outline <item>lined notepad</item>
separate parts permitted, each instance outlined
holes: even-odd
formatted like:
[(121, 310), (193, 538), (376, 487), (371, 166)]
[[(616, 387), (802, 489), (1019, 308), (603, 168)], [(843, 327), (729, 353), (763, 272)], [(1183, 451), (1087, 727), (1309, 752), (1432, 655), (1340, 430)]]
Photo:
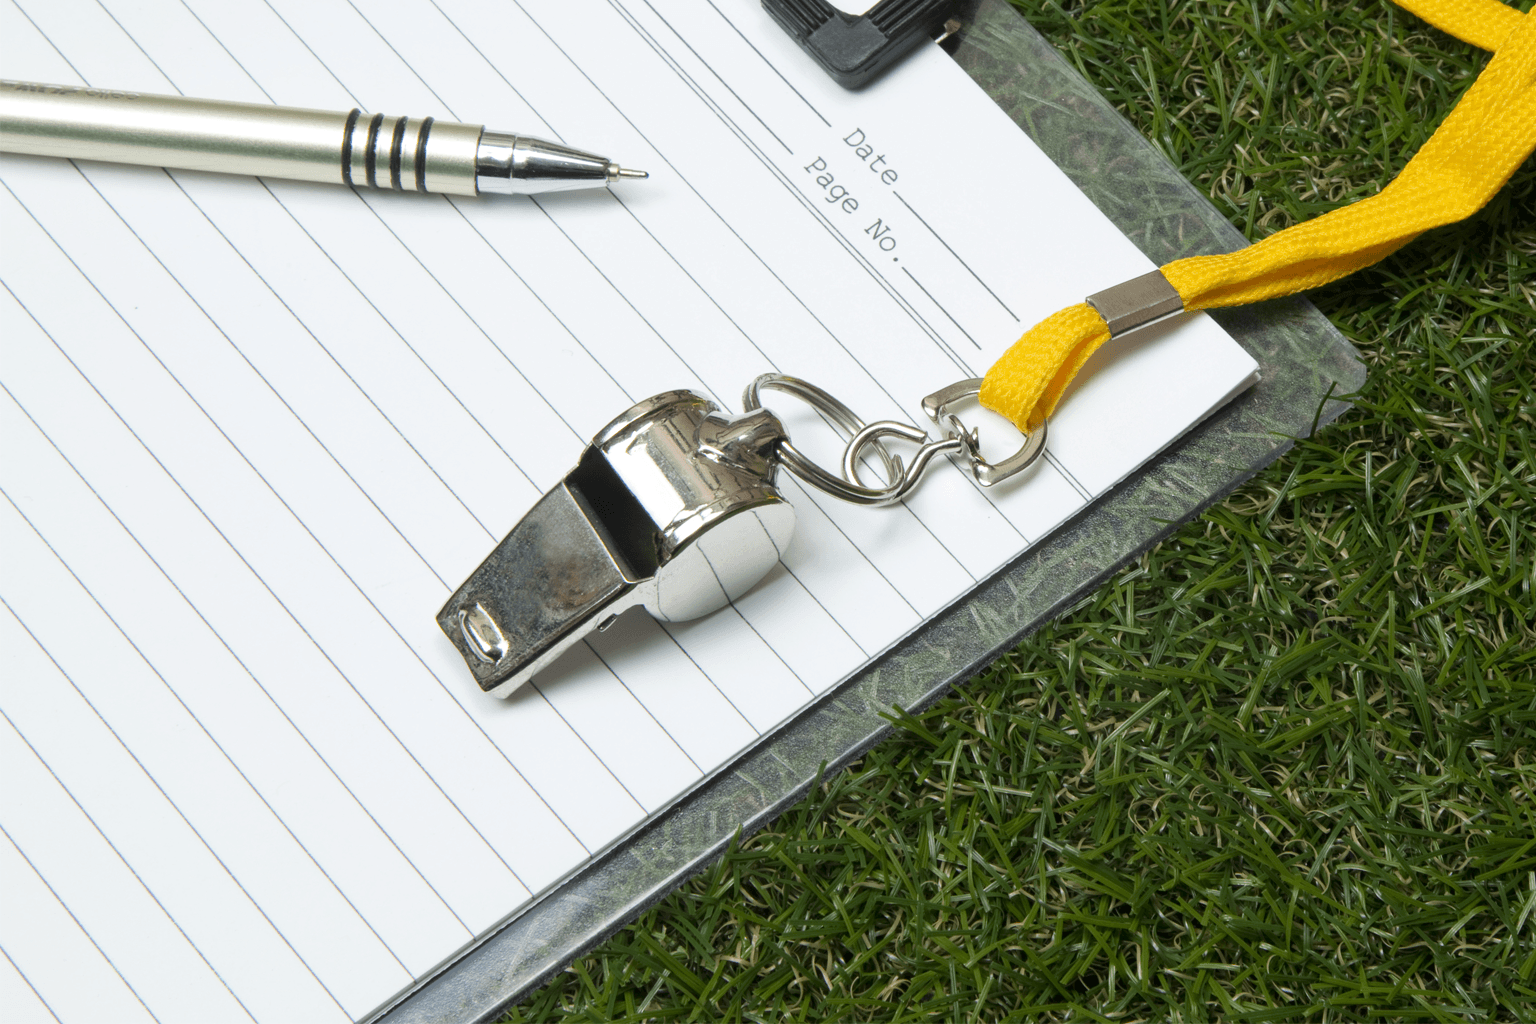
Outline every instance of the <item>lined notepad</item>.
[[(694, 623), (664, 625), (632, 612), (506, 702), (481, 695), (432, 618), (439, 605), (609, 419), (648, 394), (689, 386), (738, 411), (741, 388), (760, 372), (784, 371), (826, 386), (867, 419), (915, 419), (922, 395), (982, 372), (1025, 326), (1065, 304), (1151, 267), (937, 48), (922, 50), (874, 88), (851, 95), (828, 81), (750, 0), (0, 0), (0, 73), (10, 78), (479, 122), (592, 148), (652, 173), (650, 181), (587, 194), (471, 201), (34, 158), (0, 159), (0, 386), (0, 654), (0, 1000), (7, 1020), (341, 1020), (361, 1016), (600, 851), (985, 578), (1253, 380), (1253, 360), (1203, 316), (1104, 352), (1051, 426), (1049, 456), (1019, 484), (988, 491), (941, 465), (905, 505), (881, 511), (844, 506), (781, 475), (800, 522), (784, 561), (734, 606)], [(834, 465), (837, 445), (822, 423), (783, 400), (796, 442)]]

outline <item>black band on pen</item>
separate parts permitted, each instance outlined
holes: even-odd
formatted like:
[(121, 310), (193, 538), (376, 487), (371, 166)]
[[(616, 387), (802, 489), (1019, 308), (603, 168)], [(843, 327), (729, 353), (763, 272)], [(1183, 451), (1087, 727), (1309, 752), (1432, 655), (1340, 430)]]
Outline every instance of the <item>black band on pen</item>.
[(343, 183), (349, 187), (353, 185), (351, 170), (353, 132), (361, 114), (360, 109), (354, 108), (350, 111), (345, 125), (341, 153), (341, 171)]
[(365, 156), (366, 182), (369, 187), (377, 187), (376, 172), (377, 155), (376, 146), (380, 127), (384, 116), (381, 112), (373, 116), (370, 122), (367, 145)]
[(422, 121), (418, 131), (415, 153), (414, 169), (416, 191), (425, 193), (426, 153), (427, 142), (434, 119), (428, 116)]
[(390, 178), (391, 186), (396, 190), (403, 190), (401, 175), (402, 154), (401, 149), (408, 117), (402, 116), (396, 120), (392, 136), (390, 152)]

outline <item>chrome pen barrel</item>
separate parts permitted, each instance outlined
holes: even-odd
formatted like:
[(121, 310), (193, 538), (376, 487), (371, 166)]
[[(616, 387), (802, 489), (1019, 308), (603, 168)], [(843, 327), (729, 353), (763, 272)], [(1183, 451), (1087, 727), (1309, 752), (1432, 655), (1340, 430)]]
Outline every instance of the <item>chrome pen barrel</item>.
[(336, 112), (98, 89), (0, 81), (0, 151), (423, 192), (475, 195), (479, 126), (350, 111)]
[(412, 191), (471, 196), (483, 193), (533, 193), (599, 186), (621, 177), (638, 176), (601, 157), (543, 140), (486, 131), (479, 125), (351, 111), (337, 112), (0, 80), (0, 151)]

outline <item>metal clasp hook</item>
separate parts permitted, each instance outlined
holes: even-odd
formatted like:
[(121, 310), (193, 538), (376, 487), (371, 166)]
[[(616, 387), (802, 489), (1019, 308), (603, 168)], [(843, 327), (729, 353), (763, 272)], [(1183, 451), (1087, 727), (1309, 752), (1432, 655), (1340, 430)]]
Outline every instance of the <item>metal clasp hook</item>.
[(924, 398), (922, 402), (923, 411), (937, 426), (950, 431), (950, 435), (963, 439), (972, 474), (979, 483), (986, 487), (1005, 481), (1030, 467), (1043, 453), (1047, 436), (1048, 422), (1043, 421), (1037, 429), (1029, 433), (1019, 451), (995, 464), (987, 462), (980, 454), (977, 444), (977, 430), (967, 431), (957, 417), (947, 411), (948, 406), (960, 400), (979, 395), (983, 378), (974, 378), (955, 383)]
[(936, 455), (962, 451), (968, 460), (972, 475), (982, 486), (989, 487), (1015, 476), (1033, 464), (1043, 452), (1047, 434), (1046, 423), (1029, 434), (1019, 451), (998, 463), (989, 463), (980, 454), (977, 428), (968, 429), (948, 408), (950, 404), (979, 394), (982, 379), (974, 378), (955, 383), (928, 396), (922, 402), (923, 412), (946, 434), (941, 441), (929, 441), (925, 432), (890, 420), (871, 424), (856, 433), (845, 450), (842, 466), (844, 477), (862, 485), (857, 468), (865, 445), (893, 436), (921, 444), (910, 469), (887, 489), (892, 496), (884, 504), (898, 500), (910, 491), (930, 460)]
[(902, 472), (900, 457), (893, 457), (898, 471), (891, 478), (892, 482), (882, 492), (883, 498), (875, 504), (886, 505), (900, 501), (915, 487), (930, 461), (937, 455), (969, 450), (974, 441), (974, 434), (970, 437), (953, 433), (940, 441), (930, 441), (925, 431), (896, 421), (877, 421), (856, 432), (845, 449), (842, 464), (842, 472), (846, 478), (862, 486), (857, 467), (864, 447), (871, 443), (878, 444), (883, 437), (896, 437), (919, 444), (919, 448), (913, 456), (911, 466)]
[[(849, 408), (821, 388), (800, 379), (779, 374), (763, 374), (746, 387), (742, 404), (747, 411), (761, 408), (760, 389), (782, 390), (806, 401), (852, 435), (844, 450), (839, 477), (805, 457), (788, 441), (780, 442), (779, 451), (783, 464), (803, 480), (840, 499), (861, 505), (884, 506), (900, 502), (917, 484), (934, 456), (964, 452), (974, 478), (987, 488), (1024, 471), (1043, 453), (1046, 436), (1045, 424), (1029, 435), (1019, 452), (993, 465), (980, 456), (977, 430), (968, 430), (947, 406), (980, 393), (981, 378), (959, 381), (924, 398), (922, 409), (946, 435), (940, 440), (930, 440), (928, 434), (915, 426), (890, 420), (865, 424)], [(857, 467), (870, 444), (874, 445), (889, 481), (885, 487), (873, 488), (864, 485)], [(920, 445), (909, 467), (888, 451), (882, 442), (885, 438), (898, 438)]]

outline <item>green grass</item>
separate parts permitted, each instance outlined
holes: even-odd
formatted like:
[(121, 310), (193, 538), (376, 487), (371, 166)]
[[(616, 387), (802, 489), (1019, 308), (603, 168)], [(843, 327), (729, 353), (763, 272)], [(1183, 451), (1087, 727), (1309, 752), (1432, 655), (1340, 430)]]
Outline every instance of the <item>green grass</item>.
[[(1536, 167), (1529, 161), (1486, 211), (1312, 297), (1364, 353), (1371, 375), (1353, 410), (930, 711), (897, 721), (897, 734), (513, 1010), (507, 1020), (713, 1019), (1514, 1020), (1536, 1015), (1536, 412)], [(1115, 0), (1058, 7), (1050, 0), (1015, 0), (1034, 23), (1252, 239), (1373, 192), (1419, 147), (1487, 58), (1379, 0), (1352, 4)]]

